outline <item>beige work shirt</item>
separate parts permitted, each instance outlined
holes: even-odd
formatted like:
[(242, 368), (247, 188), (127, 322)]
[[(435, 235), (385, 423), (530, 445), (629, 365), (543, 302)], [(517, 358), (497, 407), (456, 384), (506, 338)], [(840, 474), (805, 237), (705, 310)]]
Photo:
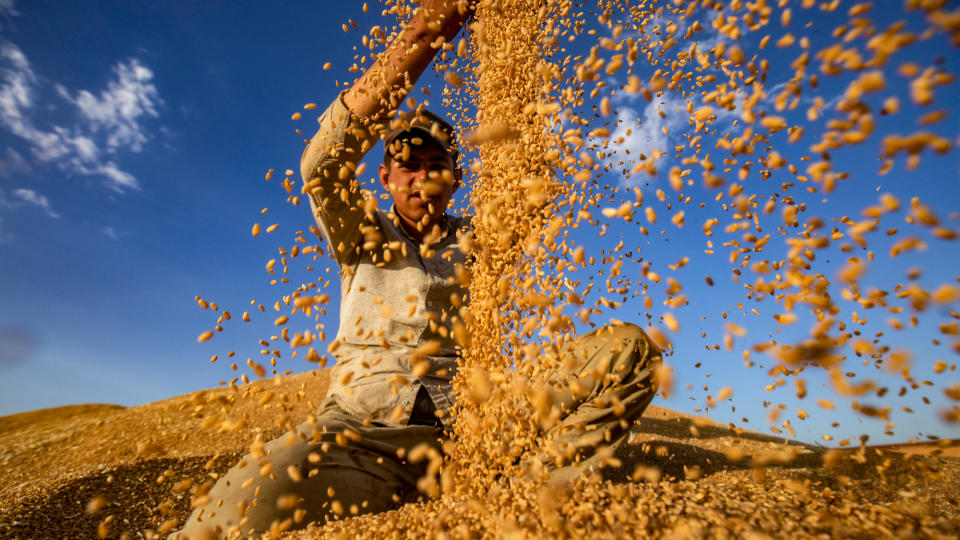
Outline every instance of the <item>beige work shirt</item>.
[[(316, 222), (327, 239), (339, 265), (341, 282), (340, 326), (332, 349), (337, 362), (328, 392), (347, 413), (388, 426), (407, 425), (419, 387), (425, 387), (447, 426), (450, 420), (447, 411), (453, 403), (451, 380), (457, 367), (458, 346), (453, 338), (452, 327), (460, 319), (451, 299), (453, 294), (466, 301), (466, 291), (455, 278), (457, 266), (466, 264), (458, 239), (469, 231), (468, 219), (446, 215), (440, 238), (428, 246), (410, 239), (392, 213), (378, 209), (375, 196), (361, 187), (353, 172), (365, 154), (380, 140), (349, 111), (338, 96), (319, 119), (320, 127), (301, 156), (301, 172)], [(424, 375), (414, 376), (410, 352), (427, 341), (436, 341), (440, 348), (427, 358), (429, 368)]]

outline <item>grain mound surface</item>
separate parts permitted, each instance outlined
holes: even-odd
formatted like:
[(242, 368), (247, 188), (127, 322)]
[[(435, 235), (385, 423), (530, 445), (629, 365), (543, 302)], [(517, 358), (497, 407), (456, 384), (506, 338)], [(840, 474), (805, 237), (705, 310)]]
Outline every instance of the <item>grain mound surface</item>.
[[(118, 538), (125, 532), (132, 538), (150, 537), (154, 531), (167, 529), (183, 523), (190, 509), (190, 491), (229, 469), (246, 450), (258, 433), (266, 440), (274, 438), (314, 410), (330, 382), (327, 370), (291, 376), (278, 382), (268, 379), (235, 389), (223, 388), (204, 390), (128, 409), (114, 405), (81, 405), (42, 410), (0, 418), (0, 538), (98, 538), (98, 528), (105, 522), (106, 537)], [(269, 403), (258, 404), (269, 391), (273, 396)]]
[[(520, 479), (502, 480), (478, 500), (453, 502), (443, 499), (407, 505), (390, 513), (352, 518), (295, 533), (294, 538), (438, 536), (452, 537), (603, 536), (644, 535), (666, 537), (761, 533), (774, 536), (898, 534), (926, 537), (950, 537), (960, 532), (960, 481), (960, 463), (956, 458), (907, 455), (870, 449), (839, 453), (750, 432), (736, 431), (703, 419), (652, 405), (615, 456), (624, 466), (548, 491), (538, 491)], [(329, 379), (327, 370), (291, 376), (279, 382), (267, 379), (239, 389), (211, 389), (131, 408), (106, 405), (80, 405), (19, 414), (0, 419), (0, 538), (113, 538), (148, 538), (182, 524), (190, 508), (190, 491), (224, 472), (244, 453), (257, 433), (269, 440), (304, 419), (325, 392)], [(268, 391), (274, 393), (266, 407), (259, 405)]]

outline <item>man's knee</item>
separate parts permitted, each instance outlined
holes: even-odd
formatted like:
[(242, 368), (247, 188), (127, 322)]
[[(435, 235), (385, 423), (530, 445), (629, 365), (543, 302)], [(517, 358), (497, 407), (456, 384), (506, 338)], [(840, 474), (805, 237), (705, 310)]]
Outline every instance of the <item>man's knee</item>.
[(632, 323), (618, 323), (604, 326), (595, 330), (583, 337), (581, 342), (585, 341), (605, 351), (622, 356), (627, 356), (637, 353), (644, 359), (659, 359), (662, 353), (642, 328)]
[(609, 324), (602, 328), (605, 334), (610, 336), (611, 339), (627, 344), (635, 345), (648, 339), (645, 332), (637, 325), (630, 323)]

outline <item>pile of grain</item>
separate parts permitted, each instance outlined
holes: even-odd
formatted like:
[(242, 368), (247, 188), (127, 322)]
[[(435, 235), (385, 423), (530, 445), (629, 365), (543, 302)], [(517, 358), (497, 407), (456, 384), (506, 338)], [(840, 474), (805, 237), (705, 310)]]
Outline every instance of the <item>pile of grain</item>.
[[(906, 0), (899, 15), (906, 21), (871, 20), (872, 4), (841, 5), (839, 1), (600, 1), (593, 11), (573, 0), (481, 0), (461, 45), (440, 44), (445, 100), (455, 109), (469, 164), (474, 235), (462, 246), (473, 253), (469, 307), (460, 310), (463, 368), (454, 385), (460, 397), (447, 459), (419, 484), (427, 499), (388, 513), (346, 519), (292, 534), (296, 537), (709, 536), (957, 536), (957, 461), (935, 457), (907, 458), (870, 448), (828, 452), (653, 409), (632, 428), (629, 442), (610, 450), (609, 467), (567, 485), (521, 472), (522, 458), (539, 448), (555, 408), (543, 377), (558, 367), (557, 350), (582, 328), (615, 319), (640, 323), (668, 355), (691, 303), (680, 269), (696, 267), (709, 287), (726, 278), (742, 296), (724, 306), (711, 351), (739, 351), (750, 368), (760, 356), (771, 362), (767, 421), (773, 433), (795, 433), (782, 392), (813, 401), (824, 416), (835, 409), (834, 400), (853, 398), (857, 413), (886, 422), (904, 394), (930, 388), (960, 402), (960, 387), (947, 377), (957, 366), (942, 360), (928, 366), (941, 380), (920, 380), (912, 354), (887, 332), (906, 332), (958, 353), (957, 281), (920, 284), (921, 270), (903, 268), (908, 283), (891, 286), (868, 281), (870, 265), (900, 266), (900, 256), (957, 239), (957, 212), (941, 217), (932, 203), (880, 193), (853, 216), (830, 201), (846, 182), (865, 181), (873, 192), (873, 176), (840, 169), (838, 156), (875, 144), (879, 178), (893, 171), (909, 176), (927, 156), (955, 154), (957, 131), (936, 99), (956, 83), (938, 59), (917, 58), (912, 47), (931, 44), (954, 53), (960, 42), (960, 14), (938, 0)], [(288, 379), (275, 390), (243, 373), (225, 389), (129, 410), (103, 410), (48, 424), (6, 423), (0, 532), (13, 536), (149, 535), (181, 524), (193, 494), (221, 474), (255, 436), (273, 437), (302, 419), (322, 390), (289, 386), (308, 377)], [(330, 282), (320, 278), (275, 301), (281, 335), (261, 340), (271, 367), (247, 360), (254, 378), (277, 372), (282, 342), (316, 363), (327, 295), (306, 308), (296, 300)], [(274, 283), (288, 284), (287, 265), (299, 255), (312, 266), (325, 251), (298, 232), (294, 247), (266, 265)], [(704, 242), (657, 259), (648, 256), (650, 242), (687, 241), (692, 221), (701, 221)], [(761, 330), (727, 319), (728, 312), (749, 313), (745, 303), (771, 313), (777, 328)], [(732, 402), (733, 389), (709, 389), (706, 410)], [(630, 146), (634, 129), (664, 143), (641, 151)], [(379, 25), (363, 38), (371, 53), (390, 38)], [(416, 6), (389, 0), (384, 11), (407, 18)], [(217, 312), (216, 332), (233, 317), (200, 297), (197, 304)], [(821, 32), (812, 21), (839, 12), (842, 23)], [(299, 310), (317, 330), (289, 333)], [(960, 420), (960, 408), (954, 404), (939, 411), (947, 423)], [(897, 115), (915, 115), (918, 128), (886, 121)], [(667, 368), (659, 375), (663, 394), (674, 388)], [(822, 264), (827, 253), (844, 261), (837, 271)], [(822, 84), (840, 90), (829, 103), (818, 91)], [(645, 106), (647, 126), (624, 104)], [(583, 55), (567, 51), (577, 41), (589, 40)], [(807, 389), (811, 372), (826, 388)], [(588, 241), (574, 240), (580, 227), (591, 230)], [(897, 396), (885, 386), (893, 378), (902, 387)], [(284, 187), (298, 206), (287, 171)], [(608, 230), (633, 230), (610, 241)], [(773, 72), (787, 78), (773, 85), (766, 80)], [(805, 336), (789, 330), (808, 322)], [(212, 434), (198, 443), (197, 428)]]
[[(954, 458), (911, 456), (868, 449), (861, 460), (856, 450), (831, 457), (829, 466), (824, 466), (825, 451), (762, 435), (735, 430), (653, 405), (631, 432), (630, 444), (619, 453), (625, 465), (620, 471), (606, 470), (609, 482), (586, 479), (576, 486), (557, 487), (555, 503), (523, 483), (500, 481), (485, 494), (456, 503), (449, 499), (412, 504), (392, 512), (343, 520), (288, 536), (301, 538), (354, 537), (422, 537), (434, 531), (472, 531), (476, 537), (497, 537), (503, 533), (567, 530), (560, 535), (613, 536), (640, 531), (659, 536), (726, 527), (744, 534), (752, 530), (780, 538), (787, 531), (826, 532), (838, 537), (873, 533), (886, 536), (901, 528), (927, 537), (920, 528), (955, 536), (960, 526), (960, 460)], [(275, 423), (277, 407), (268, 412), (231, 390), (213, 389), (127, 409), (107, 405), (42, 411), (0, 418), (0, 538), (96, 538), (99, 524), (109, 522), (109, 537), (149, 538), (169, 519), (181, 524), (189, 512), (190, 488), (178, 490), (172, 485), (189, 478), (197, 486), (228, 470), (257, 432), (268, 438), (284, 431)], [(329, 381), (326, 370), (254, 384), (263, 390), (273, 390), (292, 417), (302, 417), (311, 411), (311, 404), (295, 398), (300, 392), (322, 396)], [(202, 402), (222, 416), (246, 422), (238, 432), (205, 433), (194, 408)], [(640, 481), (625, 480), (622, 473), (639, 465), (644, 467)], [(447, 532), (448, 537), (466, 537), (456, 532)]]

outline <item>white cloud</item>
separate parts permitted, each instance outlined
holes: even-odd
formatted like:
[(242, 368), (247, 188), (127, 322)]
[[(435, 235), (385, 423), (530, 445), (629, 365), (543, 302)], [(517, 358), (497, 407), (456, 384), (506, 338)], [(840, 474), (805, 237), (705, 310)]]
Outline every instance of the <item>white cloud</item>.
[(77, 119), (66, 125), (52, 124), (45, 128), (37, 126), (32, 117), (41, 87), (41, 78), (37, 76), (23, 52), (15, 44), (0, 42), (0, 125), (27, 143), (32, 156), (40, 162), (53, 165), (70, 174), (99, 176), (108, 181), (107, 186), (119, 192), (140, 187), (132, 173), (121, 170), (112, 157), (122, 151), (140, 152), (150, 139), (150, 133), (144, 123), (146, 119), (159, 117), (158, 109), (163, 103), (152, 80), (153, 72), (136, 59), (117, 63), (113, 69), (114, 76), (98, 94), (85, 90), (73, 92), (58, 83), (54, 85), (57, 94), (74, 107)]
[[(670, 133), (677, 129), (687, 121), (687, 116), (677, 111), (680, 100), (667, 92), (646, 104), (640, 116), (633, 106), (637, 100), (622, 98), (617, 99), (617, 116), (616, 127), (610, 136), (605, 161), (615, 168), (629, 170), (644, 156), (648, 159), (670, 151)], [(636, 175), (622, 178), (626, 185), (637, 185), (642, 179)], [(621, 161), (626, 165), (619, 165)]]
[(13, 190), (12, 194), (27, 203), (38, 207), (44, 210), (51, 218), (58, 218), (61, 216), (53, 210), (47, 197), (33, 190), (22, 188)]
[(0, 16), (18, 16), (19, 14), (15, 7), (15, 0), (0, 0)]
[(112, 162), (108, 162), (99, 167), (97, 172), (106, 176), (112, 180), (116, 186), (120, 186), (134, 188), (138, 187), (136, 180), (131, 174), (121, 170)]
[(114, 228), (110, 226), (106, 226), (101, 229), (106, 236), (112, 240), (118, 240), (119, 236), (117, 232)]
[[(673, 147), (678, 144), (682, 144), (680, 134), (684, 127), (689, 125), (689, 114), (685, 112), (686, 102), (677, 92), (666, 90), (647, 103), (640, 95), (618, 92), (612, 99), (612, 104), (616, 110), (616, 126), (604, 148), (605, 156), (602, 160), (609, 170), (630, 171), (640, 160), (640, 155), (655, 159), (661, 171), (674, 154)], [(649, 25), (664, 26), (670, 23), (678, 25), (674, 36), (683, 37), (696, 19), (701, 29), (690, 39), (681, 41), (683, 50), (688, 51), (696, 40), (698, 52), (705, 53), (727, 39), (712, 25), (710, 10), (698, 10), (694, 18), (686, 17), (682, 18), (668, 11), (661, 12)], [(736, 116), (736, 111), (727, 111), (714, 106), (714, 126), (724, 123), (730, 123)], [(631, 187), (640, 184), (648, 178), (645, 172), (621, 175), (621, 183)], [(691, 95), (686, 99), (692, 99), (696, 109), (703, 105), (698, 94)], [(610, 78), (607, 85), (613, 88), (620, 86), (621, 82)], [(653, 67), (648, 74), (653, 75)]]
[[(686, 143), (681, 133), (692, 133), (693, 129), (686, 129), (690, 124), (690, 114), (686, 112), (688, 100), (695, 111), (704, 106), (711, 106), (712, 112), (711, 129), (729, 130), (741, 115), (741, 105), (746, 96), (742, 94), (738, 95), (733, 111), (711, 103), (703, 103), (701, 92), (691, 92), (683, 99), (678, 92), (665, 90), (663, 94), (649, 102), (637, 95), (620, 92), (613, 97), (612, 102), (617, 112), (616, 126), (605, 148), (606, 154), (602, 160), (609, 170), (631, 170), (638, 161), (641, 154), (647, 157), (658, 156), (657, 164), (660, 171), (669, 166), (674, 154), (674, 146)], [(654, 19), (650, 26), (665, 26), (671, 23), (678, 25), (674, 36), (683, 37), (696, 20), (701, 28), (688, 39), (682, 39), (680, 47), (689, 53), (695, 41), (697, 54), (705, 54), (722, 43), (729, 43), (729, 39), (713, 26), (713, 20), (719, 15), (710, 10), (698, 9), (693, 17), (680, 17), (666, 10)], [(621, 176), (621, 182), (628, 186), (636, 186), (649, 177), (642, 173)], [(769, 102), (776, 91), (784, 87), (784, 83), (766, 91), (765, 102)], [(622, 83), (610, 78), (606, 83), (614, 89)]]
[(21, 154), (12, 148), (8, 147), (5, 152), (5, 157), (0, 158), (0, 178), (7, 178), (17, 174), (29, 172), (30, 168), (27, 162)]
[(4, 28), (9, 19), (19, 16), (21, 14), (15, 9), (15, 0), (0, 0), (0, 29)]
[(81, 114), (87, 121), (92, 131), (97, 132), (103, 131), (106, 135), (106, 142), (108, 149), (126, 148), (138, 153), (149, 138), (139, 119), (145, 116), (158, 117), (157, 106), (162, 103), (152, 82), (153, 73), (135, 58), (125, 63), (119, 63), (113, 68), (116, 79), (109, 82), (107, 88), (97, 97), (87, 90), (80, 90), (75, 97), (71, 97), (68, 90), (58, 86), (58, 92), (66, 99), (77, 106)]
[(12, 44), (7, 43), (0, 45), (0, 59), (10, 65), (2, 70), (3, 83), (0, 87), (0, 117), (13, 133), (22, 137), (26, 137), (29, 130), (23, 117), (23, 110), (31, 107), (32, 86), (36, 79), (22, 51)]

